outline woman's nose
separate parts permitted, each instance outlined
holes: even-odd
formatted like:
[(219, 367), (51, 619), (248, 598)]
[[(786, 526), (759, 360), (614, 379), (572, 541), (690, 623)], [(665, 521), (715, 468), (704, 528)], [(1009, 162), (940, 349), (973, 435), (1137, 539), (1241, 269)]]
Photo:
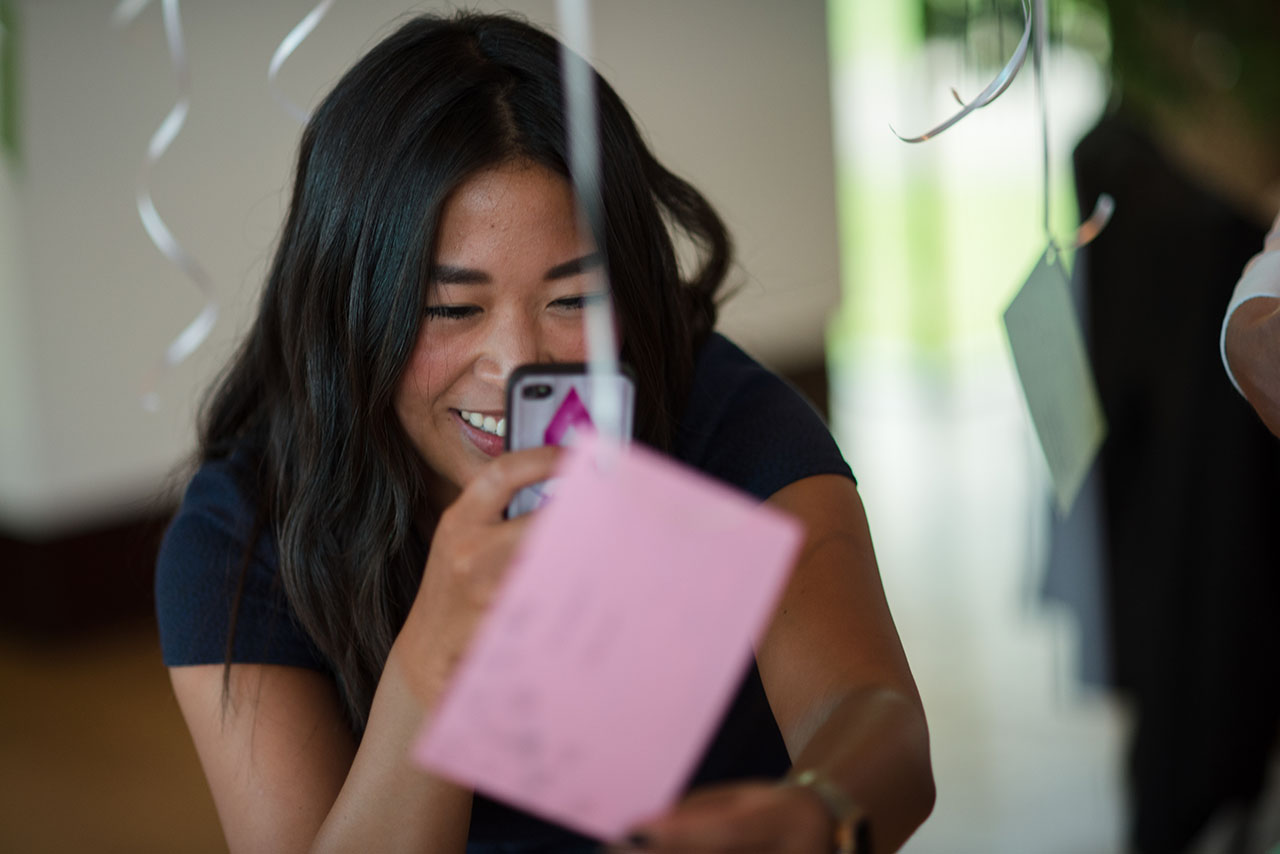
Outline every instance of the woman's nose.
[(512, 315), (500, 319), (492, 324), (483, 343), (483, 349), (476, 361), (475, 370), (480, 378), (504, 387), (510, 374), (519, 366), (540, 361), (543, 355), (537, 325), (534, 320), (521, 316)]

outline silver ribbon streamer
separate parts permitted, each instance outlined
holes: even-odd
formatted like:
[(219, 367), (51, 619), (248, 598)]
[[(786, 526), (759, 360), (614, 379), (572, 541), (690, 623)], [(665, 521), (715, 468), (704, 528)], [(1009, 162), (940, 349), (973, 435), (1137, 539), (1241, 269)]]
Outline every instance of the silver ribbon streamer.
[[(1035, 30), (1034, 55), (1033, 63), (1041, 125), (1043, 200), (1042, 216), (1043, 226), (1050, 252), (1059, 254), (1061, 250), (1053, 235), (1050, 221), (1051, 205), (1051, 190), (1048, 105), (1045, 89), (1048, 27), (1047, 0), (1034, 0), (1033, 15)], [(1098, 197), (1091, 214), (1077, 229), (1072, 239), (1067, 245), (1067, 251), (1075, 251), (1093, 241), (1109, 223), (1115, 209), (1114, 197), (1104, 193)]]
[(332, 7), (334, 0), (321, 0), (285, 37), (272, 55), (268, 70), (268, 87), (272, 95), (281, 106), (302, 124), (306, 124), (310, 116), (309, 112), (291, 101), (278, 87), (277, 78), (280, 68), (289, 57), (312, 32)]
[(121, 0), (113, 12), (111, 19), (113, 26), (122, 27), (131, 23), (150, 2), (150, 0)]
[[(595, 79), (585, 58), (590, 53), (590, 21), (587, 0), (557, 0), (557, 11), (562, 37), (561, 63), (565, 80), (565, 104), (571, 178), (577, 195), (579, 223), (584, 233), (604, 236), (605, 228), (600, 174), (601, 168), (597, 121)], [(602, 244), (598, 249), (603, 259), (598, 272), (603, 298), (588, 302), (585, 313), (588, 371), (592, 387), (593, 421), (601, 436), (616, 440), (623, 440), (621, 425), (622, 402), (618, 386), (608, 380), (618, 375), (617, 343), (613, 320), (613, 308), (605, 248)]]
[[(970, 113), (991, 103), (1006, 90), (1024, 63), (1031, 37), (1034, 32), (1033, 62), (1041, 124), (1043, 199), (1043, 226), (1051, 252), (1060, 252), (1057, 242), (1053, 239), (1050, 224), (1050, 161), (1047, 100), (1044, 89), (1046, 48), (1048, 25), (1046, 0), (1034, 0), (1034, 5), (1028, 8), (1028, 0), (1022, 0), (1024, 15), (1024, 33), (1013, 55), (997, 77), (972, 102), (966, 103), (954, 87), (950, 90), (953, 97), (963, 108), (959, 113), (922, 135), (908, 139), (898, 135), (904, 142), (915, 143), (923, 142), (947, 129)], [(1100, 195), (1090, 216), (1078, 228), (1067, 248), (1073, 252), (1093, 241), (1108, 224), (1115, 210), (1115, 200), (1106, 193)]]
[[(151, 195), (151, 171), (183, 127), (190, 105), (190, 77), (177, 0), (162, 0), (162, 13), (167, 43), (176, 79), (178, 92), (177, 100), (150, 140), (145, 158), (139, 169), (135, 194), (139, 217), (149, 237), (163, 255), (186, 274), (206, 300), (203, 310), (169, 343), (161, 363), (146, 380), (142, 401), (145, 408), (152, 412), (159, 408), (159, 398), (155, 389), (162, 374), (187, 358), (205, 341), (217, 320), (219, 308), (211, 278), (177, 240), (158, 213)], [(127, 25), (149, 4), (149, 0), (122, 0), (112, 15), (112, 21), (118, 28)]]
[(971, 102), (964, 103), (954, 88), (950, 91), (963, 108), (946, 120), (920, 135), (908, 138), (897, 132), (891, 125), (890, 130), (903, 142), (914, 144), (924, 142), (942, 133), (976, 110), (988, 105), (1001, 95), (1009, 87), (1024, 63), (1031, 37), (1033, 16), (1027, 0), (1022, 0), (1024, 16), (1024, 32), (1014, 53), (999, 73)]
[(1091, 214), (1078, 228), (1075, 236), (1069, 248), (1074, 251), (1092, 242), (1107, 226), (1115, 210), (1115, 201), (1109, 194), (1103, 193), (1099, 197)]
[(1045, 91), (1045, 73), (1044, 68), (1046, 51), (1048, 22), (1046, 0), (1033, 0), (1034, 4), (1033, 19), (1035, 23), (1035, 37), (1033, 67), (1041, 124), (1043, 200), (1042, 216), (1044, 233), (1052, 244), (1052, 234), (1050, 222), (1050, 160), (1048, 114), (1048, 106)]

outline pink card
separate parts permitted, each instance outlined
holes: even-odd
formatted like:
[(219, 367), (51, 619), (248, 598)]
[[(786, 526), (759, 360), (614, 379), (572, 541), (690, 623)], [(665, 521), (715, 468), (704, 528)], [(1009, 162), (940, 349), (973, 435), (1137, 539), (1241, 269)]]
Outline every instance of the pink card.
[(766, 627), (804, 535), (799, 522), (644, 448), (608, 449), (597, 464), (597, 440), (589, 437), (568, 454), (554, 499), (538, 511), (491, 613), (487, 615), (442, 704), (413, 749), (416, 760), (441, 775), (586, 834), (612, 840), (675, 803), (726, 710), (752, 656), (752, 642)]

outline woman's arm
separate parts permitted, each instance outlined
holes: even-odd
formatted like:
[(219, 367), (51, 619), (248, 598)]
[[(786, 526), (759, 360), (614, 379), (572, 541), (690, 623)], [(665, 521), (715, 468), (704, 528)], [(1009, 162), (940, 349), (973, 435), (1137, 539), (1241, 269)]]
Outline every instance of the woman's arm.
[(323, 674), (298, 668), (251, 664), (232, 664), (230, 692), (224, 712), (221, 664), (170, 668), (171, 680), (200, 757), (231, 852), (273, 852), (347, 850), (461, 851), (466, 843), (471, 793), (429, 776), (410, 762), (407, 754), (423, 718), (423, 708), (408, 690), (397, 663), (390, 660), (377, 689), (363, 740), (358, 747), (342, 715), (332, 680)]
[[(775, 493), (769, 503), (803, 520), (809, 534), (790, 581), (757, 654), (762, 681), (797, 771), (816, 770), (864, 811), (869, 820), (873, 850), (878, 854), (897, 850), (930, 813), (935, 798), (927, 729), (920, 700), (884, 597), (865, 516), (855, 485), (845, 477), (825, 475), (800, 480)], [(670, 813), (638, 830), (648, 848), (716, 851), (745, 847), (761, 850), (830, 852), (834, 823), (821, 800), (811, 790), (757, 783), (715, 787), (693, 795)]]
[(472, 793), (422, 771), (407, 757), (414, 738), (436, 703), (480, 616), (485, 612), (530, 517), (504, 522), (501, 510), (519, 488), (549, 478), (561, 451), (556, 448), (540, 448), (503, 455), (488, 465), (440, 517), (418, 595), (387, 660), (374, 697), (363, 738), (358, 745), (346, 725), (332, 680), (323, 674), (297, 668), (255, 664), (233, 664), (225, 704), (221, 664), (170, 668), (171, 679), (209, 783), (231, 851), (463, 851), (467, 839)]
[(770, 502), (802, 519), (809, 529), (805, 548), (758, 656), (763, 682), (797, 770), (818, 770), (837, 785), (869, 816), (874, 851), (896, 851), (931, 812), (935, 797), (925, 714), (883, 592), (863, 506), (853, 482), (837, 475), (804, 479), (779, 491)]

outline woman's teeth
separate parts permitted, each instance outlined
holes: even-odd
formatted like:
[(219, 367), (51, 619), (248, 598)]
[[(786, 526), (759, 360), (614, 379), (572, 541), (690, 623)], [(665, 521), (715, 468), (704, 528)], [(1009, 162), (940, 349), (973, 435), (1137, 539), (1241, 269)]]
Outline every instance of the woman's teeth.
[(496, 418), (491, 415), (484, 415), (480, 413), (463, 410), (458, 410), (462, 418), (474, 427), (491, 434), (501, 437), (505, 437), (506, 425), (506, 418)]

